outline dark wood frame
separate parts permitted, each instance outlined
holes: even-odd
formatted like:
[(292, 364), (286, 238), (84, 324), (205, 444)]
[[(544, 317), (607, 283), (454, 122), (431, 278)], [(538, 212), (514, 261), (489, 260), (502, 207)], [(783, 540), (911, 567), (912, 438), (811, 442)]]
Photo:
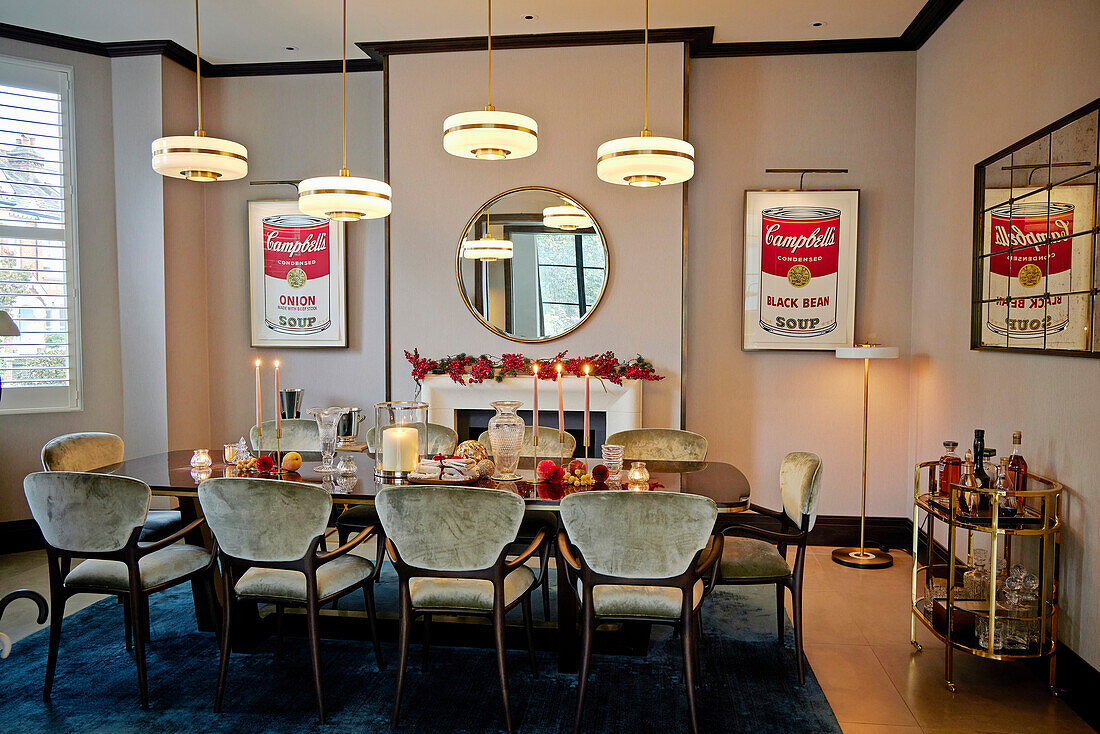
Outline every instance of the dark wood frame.
[[(413, 566), (403, 560), (394, 543), (388, 537), (385, 542), (387, 552), (399, 578), (400, 630), (398, 675), (392, 721), (392, 726), (397, 727), (407, 662), (412, 619), (417, 614), (424, 615), (423, 657), (422, 664), (426, 670), (428, 662), (431, 618), (433, 614), (487, 616), (492, 620), (505, 719), (505, 727), (509, 734), (513, 731), (509, 702), (504, 639), (506, 613), (520, 603), (522, 607), (530, 664), (533, 672), (537, 675), (537, 663), (534, 649), (530, 595), (535, 587), (534, 583), (509, 604), (504, 599), (504, 579), (508, 574), (522, 566), (537, 551), (546, 546), (547, 530), (541, 527), (527, 548), (512, 560), (507, 560), (510, 546), (505, 546), (492, 566), (484, 569), (463, 571), (443, 571)], [(480, 579), (492, 582), (494, 590), (492, 610), (446, 607), (413, 607), (408, 583), (413, 578), (435, 578)]]
[[(694, 587), (697, 581), (704, 581), (704, 598), (715, 583), (724, 544), (724, 535), (712, 534), (706, 548), (697, 552), (686, 570), (680, 575), (669, 578), (631, 578), (607, 575), (596, 572), (587, 564), (579, 550), (570, 543), (567, 532), (561, 529), (557, 537), (558, 562), (565, 571), (569, 591), (579, 604), (583, 615), (581, 663), (579, 673), (578, 695), (574, 726), (574, 734), (580, 730), (586, 688), (596, 627), (599, 622), (645, 622), (680, 626), (683, 645), (684, 669), (692, 731), (697, 734), (698, 728), (695, 699), (695, 680), (699, 673), (698, 641), (701, 636), (701, 602), (697, 608), (694, 604)], [(599, 615), (595, 613), (593, 602), (593, 586), (606, 584), (648, 586), (680, 589), (683, 602), (680, 617), (674, 620), (662, 617)], [(581, 588), (581, 598), (577, 600), (576, 587), (579, 581)], [(568, 592), (559, 588), (559, 594)]]
[[(1089, 338), (1093, 341), (1086, 350), (1059, 349), (1046, 347), (999, 346), (982, 344), (984, 295), (983, 270), (984, 227), (986, 182), (985, 169), (1009, 155), (1053, 134), (1062, 128), (1093, 113), (1100, 115), (1100, 97), (979, 162), (974, 166), (974, 208), (972, 272), (971, 323), (970, 350), (1077, 357), (1100, 358), (1100, 345), (1095, 336)], [(1087, 294), (1090, 299), (1089, 311), (1093, 328), (1096, 321), (1100, 283), (1097, 278), (1097, 262), (1100, 258), (1096, 250), (1100, 243), (1100, 183), (1097, 179), (1100, 174), (1100, 125), (1098, 133), (1093, 155), (1094, 164), (1091, 168), (1064, 181), (1055, 182), (1051, 171), (1059, 165), (1052, 161), (1036, 168), (1048, 171), (1046, 186), (1037, 186), (1036, 190), (1052, 190), (1057, 187), (1071, 185), (1075, 179), (1085, 179), (1083, 185), (1090, 184), (1086, 177), (1093, 176), (1091, 183), (1094, 187), (1094, 216), (1092, 229), (1074, 234), (1069, 238), (1093, 236), (1093, 259), (1090, 270), (1091, 284)]]
[(776, 589), (776, 610), (779, 645), (783, 643), (785, 622), (784, 588), (789, 589), (792, 597), (793, 621), (798, 668), (799, 683), (804, 685), (806, 664), (803, 646), (802, 613), (802, 586), (807, 542), (809, 535), (810, 516), (803, 514), (801, 526), (796, 526), (785, 512), (773, 510), (751, 503), (750, 510), (766, 518), (780, 521), (780, 531), (769, 530), (744, 522), (724, 528), (722, 532), (726, 535), (760, 539), (776, 544), (778, 552), (786, 559), (787, 544), (793, 545), (797, 548), (794, 566), (788, 574), (769, 577), (726, 577), (719, 574), (716, 582), (720, 585), (757, 585), (774, 584)]
[[(276, 605), (277, 631), (281, 644), (283, 606), (303, 606), (306, 611), (313, 677), (320, 723), (325, 724), (325, 716), (320, 655), (320, 632), (319, 615), (320, 607), (361, 588), (363, 592), (369, 620), (373, 645), (379, 672), (384, 666), (378, 635), (373, 586), (380, 573), (381, 563), (376, 561), (372, 573), (362, 581), (323, 597), (319, 597), (316, 574), (321, 566), (342, 556), (376, 534), (377, 525), (371, 525), (358, 532), (354, 537), (334, 550), (317, 554), (325, 534), (313, 538), (305, 555), (297, 560), (282, 562), (260, 562), (234, 557), (222, 550), (215, 540), (215, 552), (221, 566), (224, 595), (221, 644), (217, 689), (214, 707), (215, 713), (220, 713), (227, 679), (232, 629), (233, 608), (240, 602), (264, 602)], [(283, 597), (243, 596), (237, 594), (235, 588), (238, 571), (242, 573), (250, 568), (276, 569), (297, 571), (305, 575), (306, 597), (304, 602)]]
[[(126, 648), (130, 651), (132, 635), (137, 670), (141, 708), (148, 709), (147, 678), (145, 644), (149, 638), (149, 621), (148, 598), (150, 594), (190, 581), (200, 583), (207, 588), (204, 595), (211, 607), (208, 611), (216, 616), (213, 576), (214, 557), (202, 568), (159, 585), (143, 587), (139, 569), (140, 559), (175, 543), (199, 528), (205, 521), (199, 518), (167, 537), (146, 545), (139, 545), (138, 540), (142, 530), (141, 526), (134, 528), (123, 549), (107, 552), (83, 552), (61, 549), (46, 543), (47, 562), (50, 588), (50, 630), (43, 700), (49, 702), (55, 673), (65, 607), (68, 598), (80, 593), (98, 593), (116, 596), (123, 605)], [(125, 563), (128, 574), (128, 585), (125, 589), (106, 586), (81, 586), (72, 589), (63, 583), (71, 568), (73, 559), (94, 559), (115, 561)]]

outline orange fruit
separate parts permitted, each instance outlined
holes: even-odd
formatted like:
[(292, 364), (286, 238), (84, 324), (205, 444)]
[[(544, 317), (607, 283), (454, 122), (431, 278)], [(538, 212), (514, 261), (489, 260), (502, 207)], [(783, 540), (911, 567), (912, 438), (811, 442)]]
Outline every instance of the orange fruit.
[(302, 465), (303, 461), (301, 455), (297, 452), (292, 451), (283, 455), (281, 466), (284, 471), (291, 472), (297, 471)]

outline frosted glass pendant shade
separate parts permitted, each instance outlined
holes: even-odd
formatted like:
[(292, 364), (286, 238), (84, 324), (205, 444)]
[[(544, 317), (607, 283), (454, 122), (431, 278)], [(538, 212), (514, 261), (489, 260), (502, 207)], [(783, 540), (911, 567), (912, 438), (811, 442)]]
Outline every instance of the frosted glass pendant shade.
[(201, 182), (236, 180), (247, 175), (247, 151), (244, 145), (228, 140), (205, 136), (192, 135), (162, 137), (152, 142), (152, 168), (161, 175)]
[(376, 180), (350, 176), (325, 176), (306, 179), (299, 183), (299, 210), (306, 214), (325, 217), (337, 221), (353, 221), (386, 217), (391, 213), (391, 187), (386, 183)]
[(528, 157), (537, 151), (538, 127), (533, 119), (521, 114), (487, 109), (454, 114), (446, 118), (443, 124), (443, 146), (447, 152), (458, 157), (488, 160), (498, 160)]
[(468, 240), (464, 242), (463, 251), (463, 257), (467, 259), (485, 261), (489, 262), (502, 259), (511, 259), (513, 255), (513, 245), (511, 241), (507, 240), (488, 238), (476, 240)]
[(597, 151), (597, 175), (601, 180), (615, 184), (648, 187), (680, 183), (690, 180), (694, 172), (694, 147), (685, 141), (673, 138), (650, 136), (639, 136), (611, 140), (600, 145)]
[(583, 209), (572, 205), (547, 207), (543, 211), (543, 226), (569, 231), (593, 227), (593, 222)]

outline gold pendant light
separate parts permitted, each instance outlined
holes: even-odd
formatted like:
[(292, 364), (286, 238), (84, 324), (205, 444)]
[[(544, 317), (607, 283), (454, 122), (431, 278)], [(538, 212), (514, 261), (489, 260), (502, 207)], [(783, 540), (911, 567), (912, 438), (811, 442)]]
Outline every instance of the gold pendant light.
[(643, 128), (639, 136), (611, 140), (600, 145), (597, 151), (597, 174), (600, 179), (610, 183), (640, 187), (652, 187), (685, 182), (694, 175), (694, 148), (689, 142), (675, 138), (653, 136), (648, 127), (648, 89), (649, 85), (648, 52), (649, 0), (645, 0), (644, 64), (645, 68), (644, 121)]
[(492, 75), (492, 0), (488, 0), (488, 103), (483, 110), (458, 113), (447, 117), (443, 124), (443, 147), (449, 153), (459, 157), (486, 160), (497, 160), (527, 157), (536, 152), (538, 139), (537, 123), (530, 117), (520, 114), (496, 110), (492, 103), (491, 91)]
[(347, 62), (346, 58), (347, 16), (347, 0), (343, 0), (342, 51), (343, 112), (342, 165), (338, 176), (324, 176), (305, 179), (299, 183), (299, 209), (306, 214), (326, 217), (336, 221), (353, 221), (386, 217), (391, 213), (391, 187), (385, 182), (367, 178), (351, 176), (347, 163)]
[(247, 174), (247, 151), (244, 145), (228, 140), (206, 136), (202, 122), (201, 77), (201, 60), (199, 42), (199, 13), (198, 0), (195, 0), (197, 117), (199, 126), (192, 136), (171, 136), (159, 138), (152, 143), (152, 167), (159, 174), (171, 177), (203, 182), (240, 179)]

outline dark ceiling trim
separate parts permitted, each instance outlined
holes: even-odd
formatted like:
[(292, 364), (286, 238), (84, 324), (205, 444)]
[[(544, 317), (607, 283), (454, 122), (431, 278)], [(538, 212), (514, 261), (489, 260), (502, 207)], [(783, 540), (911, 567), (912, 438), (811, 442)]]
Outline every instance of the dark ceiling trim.
[[(649, 40), (656, 43), (685, 43), (692, 58), (746, 57), (755, 56), (889, 52), (918, 50), (960, 4), (963, 0), (928, 0), (901, 36), (892, 38), (835, 39), (806, 41), (732, 42), (714, 43), (714, 26), (652, 29)], [(7, 24), (0, 23), (0, 37), (46, 46), (108, 57), (160, 55), (193, 70), (196, 56), (176, 42), (168, 40), (135, 41), (104, 43)], [(487, 44), (484, 36), (426, 39), (379, 42), (360, 42), (356, 44), (369, 58), (348, 60), (348, 70), (354, 72), (381, 71), (383, 57), (394, 55), (484, 50)], [(644, 38), (642, 29), (542, 34), (525, 34), (494, 37), (494, 48), (505, 49), (640, 44)], [(203, 76), (220, 77), (339, 73), (341, 61), (335, 60), (225, 64), (212, 64), (204, 60), (202, 66)]]

